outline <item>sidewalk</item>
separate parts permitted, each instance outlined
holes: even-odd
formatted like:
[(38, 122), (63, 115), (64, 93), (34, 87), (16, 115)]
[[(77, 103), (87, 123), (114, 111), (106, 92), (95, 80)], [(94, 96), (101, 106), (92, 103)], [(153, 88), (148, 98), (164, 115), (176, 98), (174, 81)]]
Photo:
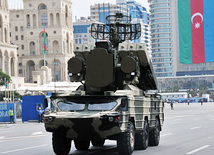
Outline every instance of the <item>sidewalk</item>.
[(35, 120), (26, 122), (22, 122), (22, 118), (17, 118), (15, 123), (5, 122), (0, 122), (0, 127), (7, 127), (8, 125), (21, 124), (35, 123), (38, 123), (38, 120)]

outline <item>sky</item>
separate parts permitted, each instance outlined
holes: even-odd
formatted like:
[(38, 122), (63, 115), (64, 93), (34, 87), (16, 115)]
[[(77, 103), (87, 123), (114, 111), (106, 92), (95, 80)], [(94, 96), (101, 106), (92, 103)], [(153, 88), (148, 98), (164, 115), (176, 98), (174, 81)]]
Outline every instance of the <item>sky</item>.
[[(73, 15), (73, 19), (74, 19), (76, 15), (78, 17), (76, 18), (82, 17), (86, 17), (90, 16), (90, 6), (95, 4), (96, 3), (105, 3), (116, 4), (116, 0), (72, 0)], [(22, 4), (22, 0), (8, 0), (9, 5), (10, 9), (12, 5), (12, 8), (17, 8), (17, 4), (19, 9), (21, 4)], [(141, 4), (142, 4), (142, 6), (146, 7), (148, 11), (149, 7), (148, 0), (134, 0), (137, 2)]]

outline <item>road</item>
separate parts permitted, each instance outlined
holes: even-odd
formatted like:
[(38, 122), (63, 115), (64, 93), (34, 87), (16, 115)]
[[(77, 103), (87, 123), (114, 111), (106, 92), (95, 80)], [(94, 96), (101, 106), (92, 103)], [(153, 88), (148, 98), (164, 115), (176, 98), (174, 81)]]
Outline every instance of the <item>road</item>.
[[(163, 130), (161, 133), (161, 140), (159, 146), (155, 147), (149, 147), (145, 150), (141, 151), (134, 151), (132, 155), (183, 155), (187, 154), (191, 155), (209, 155), (213, 154), (214, 150), (214, 103), (204, 103), (202, 106), (198, 103), (190, 103), (190, 105), (183, 103), (174, 104), (174, 110), (171, 109), (169, 104), (165, 104), (165, 118)], [(0, 124), (0, 155), (54, 155), (52, 148), (51, 133), (47, 133), (44, 128), (44, 123), (26, 123), (18, 122), (15, 124)], [(104, 147), (96, 147), (90, 146), (90, 149), (87, 151), (77, 151), (72, 142), (72, 147), (69, 155), (80, 155), (84, 154), (93, 155), (110, 155), (118, 155), (116, 147), (116, 142), (107, 140)]]

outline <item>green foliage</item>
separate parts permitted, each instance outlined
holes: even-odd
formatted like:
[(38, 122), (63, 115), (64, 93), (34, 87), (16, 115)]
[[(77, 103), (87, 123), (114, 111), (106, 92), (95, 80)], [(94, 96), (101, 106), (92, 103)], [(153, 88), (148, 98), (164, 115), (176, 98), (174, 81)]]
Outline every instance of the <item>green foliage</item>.
[(172, 87), (174, 88), (168, 88), (165, 90), (161, 92), (165, 93), (175, 92), (179, 92), (179, 90), (180, 88), (177, 86)]
[(210, 98), (213, 99), (214, 99), (214, 92), (212, 90), (210, 93)]
[(0, 86), (5, 85), (5, 77), (7, 81), (9, 84), (11, 81), (11, 77), (0, 70)]
[[(14, 92), (14, 99), (15, 98), (17, 98), (21, 100), (22, 98), (22, 97), (18, 92)], [(0, 101), (3, 101), (3, 99), (5, 96), (5, 92), (0, 92)], [(11, 92), (11, 97), (9, 98), (12, 98), (13, 96), (13, 92)], [(7, 96), (8, 94), (8, 90), (6, 93), (6, 97), (9, 97)]]
[(189, 95), (190, 93), (192, 97), (196, 97), (197, 95), (197, 89), (195, 88), (190, 90), (189, 91)]

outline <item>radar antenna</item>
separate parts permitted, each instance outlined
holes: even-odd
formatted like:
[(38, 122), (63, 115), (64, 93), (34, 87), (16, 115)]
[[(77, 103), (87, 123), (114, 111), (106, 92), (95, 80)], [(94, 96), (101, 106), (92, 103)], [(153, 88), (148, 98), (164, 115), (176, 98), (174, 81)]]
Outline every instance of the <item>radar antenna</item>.
[(91, 36), (95, 39), (104, 40), (108, 40), (112, 43), (114, 47), (118, 47), (119, 43), (121, 43), (126, 40), (134, 40), (140, 38), (141, 34), (141, 27), (140, 23), (135, 24), (131, 24), (131, 16), (124, 15), (121, 13), (116, 13), (116, 15), (110, 15), (106, 17), (106, 24), (101, 24), (93, 23), (91, 26)]

